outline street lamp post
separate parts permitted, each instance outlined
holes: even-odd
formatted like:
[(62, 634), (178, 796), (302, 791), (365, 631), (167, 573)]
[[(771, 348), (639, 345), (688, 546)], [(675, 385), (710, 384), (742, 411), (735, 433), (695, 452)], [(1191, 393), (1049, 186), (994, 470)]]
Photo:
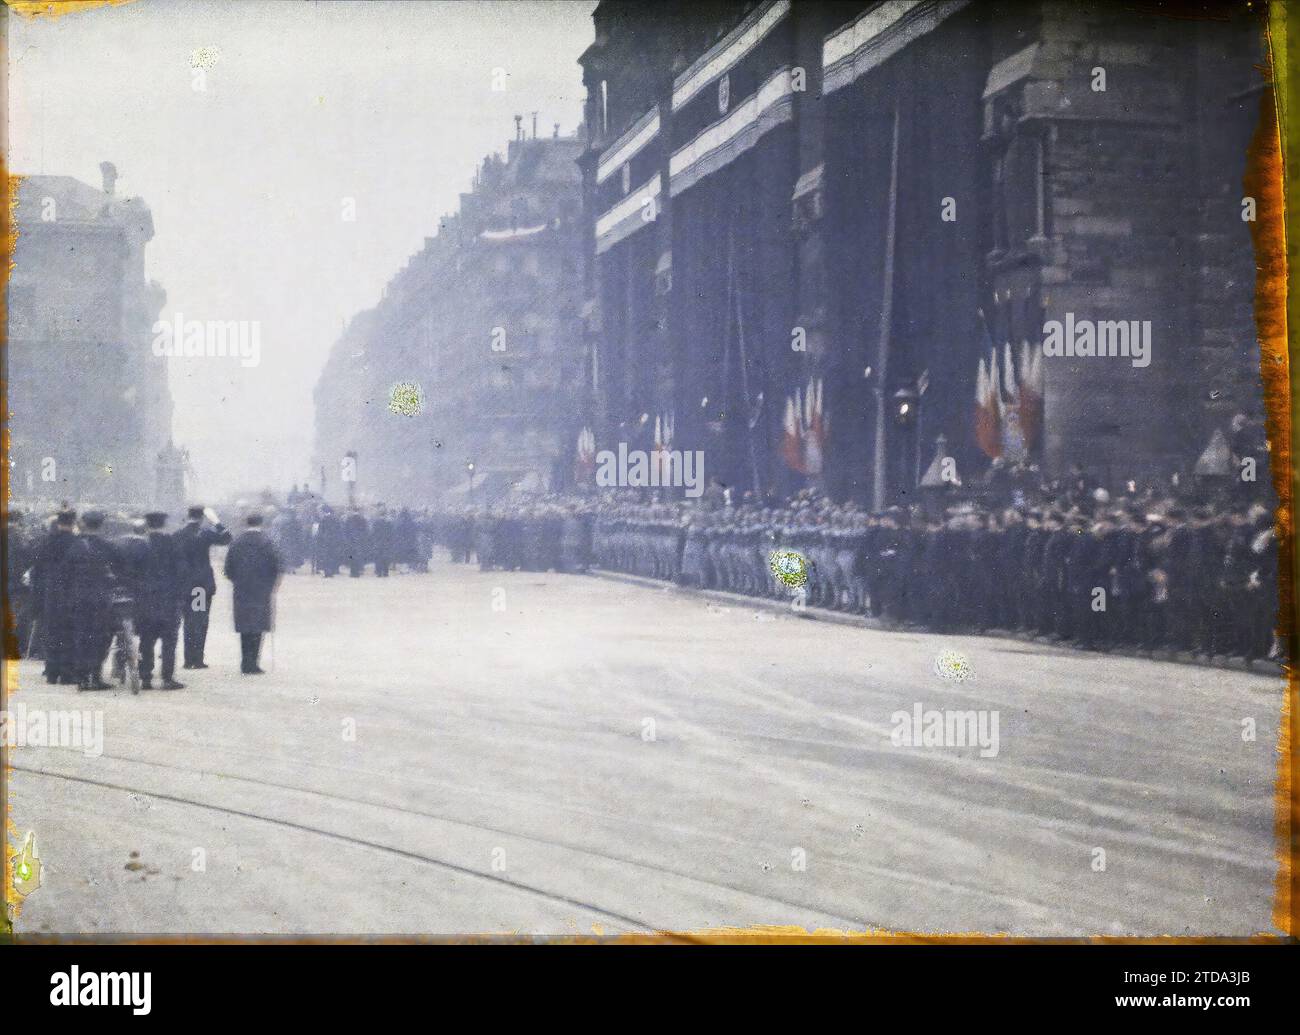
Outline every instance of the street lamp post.
[(467, 502), (472, 504), (473, 482), (475, 467), (475, 463), (471, 460), (466, 462), (466, 468), (468, 480), (467, 493)]
[(346, 461), (345, 468), (346, 474), (345, 479), (349, 508), (356, 506), (356, 486), (358, 453), (354, 450), (348, 450), (345, 456)]

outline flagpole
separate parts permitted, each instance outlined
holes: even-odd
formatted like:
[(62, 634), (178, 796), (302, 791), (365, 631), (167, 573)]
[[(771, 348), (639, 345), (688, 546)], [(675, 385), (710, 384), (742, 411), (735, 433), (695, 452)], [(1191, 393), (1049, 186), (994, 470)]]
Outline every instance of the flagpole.
[(734, 260), (734, 227), (729, 240), (729, 270), (735, 309), (738, 348), (741, 370), (742, 392), (744, 396), (746, 416), (745, 427), (746, 441), (751, 465), (752, 483), (756, 499), (761, 496), (759, 469), (749, 413), (752, 407), (752, 402), (749, 389), (747, 363), (747, 354), (744, 342), (743, 312), (741, 302), (738, 276), (736, 272)]
[(873, 477), (873, 510), (878, 512), (884, 509), (887, 489), (885, 466), (887, 453), (885, 436), (887, 427), (885, 410), (887, 381), (887, 364), (892, 320), (895, 240), (896, 229), (899, 143), (899, 107), (895, 101), (893, 115), (888, 212), (886, 232), (884, 278), (878, 345), (876, 396), (875, 458)]

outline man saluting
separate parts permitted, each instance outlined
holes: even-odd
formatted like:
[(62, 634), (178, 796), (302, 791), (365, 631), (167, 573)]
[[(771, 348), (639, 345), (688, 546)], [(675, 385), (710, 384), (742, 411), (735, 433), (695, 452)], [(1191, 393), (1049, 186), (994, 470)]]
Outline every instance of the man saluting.
[(223, 572), (233, 585), (235, 628), (241, 639), (241, 673), (246, 674), (263, 674), (258, 662), (263, 634), (273, 628), (273, 596), (282, 568), (282, 563), (276, 548), (262, 532), (262, 514), (252, 513), (246, 517), (247, 530), (236, 539), (228, 550)]
[[(209, 559), (210, 547), (231, 544), (232, 535), (218, 519), (216, 514), (200, 505), (189, 507), (187, 523), (175, 536), (185, 571), (185, 598), (183, 602), (183, 621), (184, 669), (203, 669), (209, 667), (203, 662), (211, 602), (216, 590), (215, 576)], [(203, 526), (205, 515), (212, 524), (211, 529)]]

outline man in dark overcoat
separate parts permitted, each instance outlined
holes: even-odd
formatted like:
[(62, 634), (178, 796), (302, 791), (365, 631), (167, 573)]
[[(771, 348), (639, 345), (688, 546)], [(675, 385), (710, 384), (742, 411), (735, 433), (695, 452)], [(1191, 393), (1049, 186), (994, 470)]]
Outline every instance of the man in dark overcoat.
[(370, 550), (369, 539), (369, 527), (366, 519), (359, 509), (354, 507), (343, 521), (343, 542), (346, 561), (350, 577), (357, 578), (363, 573)]
[(146, 546), (138, 574), (138, 592), (135, 605), (136, 619), (140, 640), (140, 656), (139, 671), (143, 688), (152, 689), (152, 674), (155, 661), (155, 646), (161, 643), (161, 688), (168, 690), (182, 689), (185, 685), (173, 680), (183, 595), (186, 591), (183, 564), (174, 536), (164, 531), (167, 515), (163, 512), (152, 512), (145, 515), (147, 530)]
[(325, 578), (333, 577), (338, 573), (342, 560), (342, 529), (338, 518), (328, 505), (323, 505), (317, 525), (314, 542), (315, 555), (317, 568), (322, 572)]
[(394, 560), (394, 529), (385, 507), (380, 505), (371, 525), (370, 542), (376, 577), (388, 577), (391, 566)]
[(47, 683), (79, 683), (75, 635), (76, 587), (72, 562), (78, 545), (75, 510), (64, 509), (57, 514), (54, 526), (37, 551), (33, 567), (33, 589), (39, 610), (39, 632), (44, 650), (45, 663), (44, 672)]
[(113, 594), (118, 582), (118, 570), (121, 564), (116, 546), (101, 534), (105, 515), (96, 511), (87, 511), (81, 517), (82, 535), (71, 562), (77, 593), (75, 624), (76, 647), (78, 659), (79, 688), (83, 690), (105, 690), (111, 687), (102, 677), (102, 667), (112, 641), (114, 630), (112, 604)]
[(273, 597), (283, 566), (280, 554), (262, 530), (262, 514), (252, 512), (246, 519), (247, 529), (231, 545), (226, 556), (224, 573), (233, 585), (234, 624), (241, 641), (241, 673), (246, 674), (264, 674), (259, 665), (263, 635), (273, 628)]

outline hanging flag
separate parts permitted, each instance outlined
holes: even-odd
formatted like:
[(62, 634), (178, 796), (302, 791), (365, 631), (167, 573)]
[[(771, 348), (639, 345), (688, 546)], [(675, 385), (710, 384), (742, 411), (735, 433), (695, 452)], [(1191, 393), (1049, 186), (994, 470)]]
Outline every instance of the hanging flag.
[(991, 378), (983, 357), (979, 361), (975, 399), (976, 404), (975, 423), (976, 440), (981, 450), (991, 459), (996, 459), (1001, 453), (1001, 441), (997, 394), (994, 384), (995, 371)]
[(796, 414), (796, 404), (793, 398), (787, 396), (784, 415), (782, 439), (780, 452), (788, 468), (796, 472), (803, 473), (803, 451), (798, 418)]
[(1026, 448), (1031, 450), (1036, 444), (1041, 430), (1044, 388), (1041, 350), (1024, 339), (1021, 349), (1021, 378), (1019, 412), (1020, 429)]
[(826, 438), (829, 426), (829, 418), (824, 405), (824, 380), (811, 378), (806, 386), (797, 388), (793, 396), (787, 396), (783, 415), (780, 453), (787, 467), (800, 474), (817, 475), (823, 471)]
[(574, 479), (576, 484), (590, 485), (595, 466), (595, 442), (594, 435), (589, 428), (585, 427), (578, 433), (574, 464)]
[(977, 445), (992, 460), (1001, 455), (1002, 448), (1000, 388), (996, 359), (996, 348), (993, 344), (982, 309), (977, 309), (980, 338), (980, 351), (989, 350), (989, 359), (987, 367), (983, 358), (979, 360), (975, 393), (975, 432)]
[(672, 484), (673, 470), (673, 459), (671, 452), (673, 438), (674, 418), (671, 414), (656, 414), (654, 432), (654, 459), (658, 467), (658, 484), (666, 486)]
[(1007, 341), (1004, 346), (1003, 391), (1000, 401), (1003, 418), (1001, 431), (1002, 451), (1007, 458), (1014, 461), (1023, 460), (1026, 454), (1025, 441), (1020, 421), (1020, 407), (1021, 395), (1011, 345)]
[(815, 383), (810, 381), (808, 392), (809, 408), (809, 417), (804, 435), (803, 468), (806, 474), (814, 475), (821, 474), (823, 467), (824, 430), (823, 417), (823, 383), (819, 378)]

